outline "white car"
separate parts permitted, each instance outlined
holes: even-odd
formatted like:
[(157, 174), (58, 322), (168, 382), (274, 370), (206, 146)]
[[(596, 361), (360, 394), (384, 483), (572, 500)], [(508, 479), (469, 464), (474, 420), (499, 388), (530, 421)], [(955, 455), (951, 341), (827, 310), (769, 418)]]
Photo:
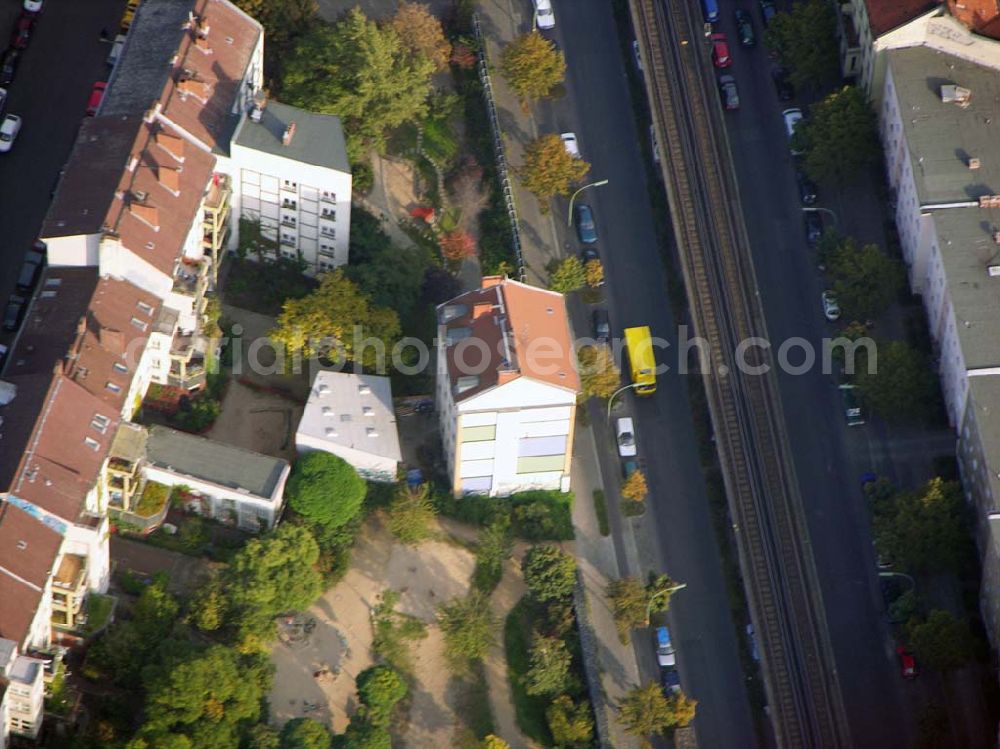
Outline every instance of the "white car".
[(0, 125), (0, 152), (6, 152), (10, 151), (21, 127), (22, 120), (18, 115), (8, 114)]
[(835, 293), (831, 290), (827, 290), (822, 293), (821, 299), (824, 315), (828, 321), (833, 322), (840, 318), (841, 312)]
[(552, 29), (555, 25), (555, 19), (553, 10), (551, 0), (534, 0), (535, 14), (535, 21), (539, 29)]
[(632, 40), (632, 48), (634, 56), (635, 64), (639, 72), (642, 73), (643, 69), (640, 46), (638, 40)]
[(567, 152), (574, 158), (581, 158), (577, 137), (573, 132), (561, 133), (561, 138), (565, 147)]
[(637, 456), (637, 448), (632, 417), (624, 417), (618, 419), (616, 423), (616, 436), (619, 453), (621, 457), (633, 457)]
[(782, 112), (791, 154), (798, 157), (804, 153), (801, 149), (796, 147), (793, 141), (793, 137), (803, 118), (802, 110), (798, 108), (788, 108)]
[(23, 4), (23, 8), (25, 12), (32, 13), (39, 13), (42, 9), (43, 4), (43, 0), (24, 0)]
[(659, 148), (654, 126), (650, 125), (649, 131), (650, 135), (652, 153), (653, 159), (656, 164), (659, 164), (661, 159)]

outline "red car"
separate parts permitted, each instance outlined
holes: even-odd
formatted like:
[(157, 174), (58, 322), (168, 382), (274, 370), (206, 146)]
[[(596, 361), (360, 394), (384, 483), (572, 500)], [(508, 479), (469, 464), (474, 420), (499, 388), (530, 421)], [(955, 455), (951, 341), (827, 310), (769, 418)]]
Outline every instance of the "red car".
[(712, 45), (712, 61), (716, 68), (728, 68), (732, 63), (730, 52), (726, 36), (722, 33), (713, 33), (710, 37)]
[(917, 665), (914, 657), (903, 645), (898, 645), (896, 650), (900, 663), (900, 669), (902, 677), (906, 679), (913, 679), (917, 677), (918, 673)]
[(16, 23), (12, 33), (10, 45), (13, 49), (24, 50), (28, 46), (35, 21), (35, 17), (23, 11)]
[(94, 83), (86, 111), (86, 116), (94, 116), (97, 112), (100, 106), (108, 83), (101, 81)]

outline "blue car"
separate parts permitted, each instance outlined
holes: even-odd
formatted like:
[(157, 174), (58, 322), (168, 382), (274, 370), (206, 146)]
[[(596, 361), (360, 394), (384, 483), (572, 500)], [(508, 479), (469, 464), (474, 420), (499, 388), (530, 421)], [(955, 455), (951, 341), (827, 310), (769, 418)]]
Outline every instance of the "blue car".
[(576, 204), (574, 211), (577, 234), (580, 242), (586, 244), (592, 244), (596, 243), (598, 238), (592, 210), (589, 205), (583, 204)]

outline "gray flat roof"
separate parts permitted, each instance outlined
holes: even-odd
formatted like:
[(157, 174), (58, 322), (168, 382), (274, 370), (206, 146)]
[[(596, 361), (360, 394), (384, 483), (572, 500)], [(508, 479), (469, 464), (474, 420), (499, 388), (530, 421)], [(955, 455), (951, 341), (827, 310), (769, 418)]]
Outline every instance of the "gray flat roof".
[(1000, 418), (996, 418), (996, 414), (1000, 413), (1000, 376), (975, 376), (969, 378), (969, 402), (975, 406), (975, 419), (986, 468), (985, 473), (989, 480), (994, 501), (1000, 496), (1000, 478), (997, 478), (997, 472), (1000, 468)]
[[(1000, 194), (1000, 88), (1000, 75), (995, 71), (922, 46), (886, 51), (898, 100), (902, 110), (900, 115), (909, 148), (921, 205), (976, 200), (983, 195)], [(971, 90), (971, 100), (967, 107), (941, 101), (941, 87), (949, 83)], [(982, 164), (976, 171), (968, 168), (968, 159), (972, 157), (979, 158)]]
[[(993, 230), (1000, 226), (1000, 209), (961, 208), (935, 211), (933, 215), (948, 289), (955, 316), (956, 328), (966, 368), (971, 369), (1000, 366), (1000, 276), (991, 277), (987, 269), (992, 265), (1000, 266), (1000, 246), (994, 242)], [(1000, 155), (1000, 143), (995, 150)]]
[[(265, 109), (260, 123), (254, 122), (245, 115), (236, 130), (233, 142), (243, 147), (306, 163), (350, 173), (341, 121), (339, 116), (315, 113), (275, 101), (269, 101)], [(285, 147), (281, 141), (287, 126), (294, 122), (296, 127), (291, 143)]]
[(146, 447), (147, 460), (158, 467), (234, 489), (244, 489), (257, 497), (271, 498), (283, 471), (288, 465), (287, 461), (186, 433), (159, 426), (154, 426), (150, 429)]

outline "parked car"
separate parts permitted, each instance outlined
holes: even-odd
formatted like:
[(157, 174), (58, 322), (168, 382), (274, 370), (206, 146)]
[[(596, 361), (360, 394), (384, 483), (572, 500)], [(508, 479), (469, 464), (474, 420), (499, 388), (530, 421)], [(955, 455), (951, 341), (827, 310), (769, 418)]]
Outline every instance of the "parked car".
[(577, 137), (573, 132), (561, 133), (562, 141), (567, 152), (574, 158), (581, 158)]
[(12, 32), (10, 47), (19, 50), (23, 50), (27, 48), (30, 41), (35, 21), (35, 16), (26, 12), (22, 12), (16, 23)]
[(21, 128), (22, 121), (20, 117), (12, 114), (7, 114), (0, 125), (0, 152), (9, 152), (12, 148), (15, 140)]
[(574, 213), (575, 223), (578, 237), (580, 242), (586, 244), (592, 244), (596, 243), (598, 238), (592, 210), (589, 205), (583, 204), (575, 204)]
[(602, 308), (598, 308), (593, 311), (592, 318), (594, 339), (600, 342), (606, 342), (610, 340), (610, 322), (608, 310)]
[(895, 649), (899, 659), (901, 676), (906, 679), (915, 679), (918, 675), (918, 668), (914, 657), (904, 646), (900, 645)]
[(616, 420), (616, 438), (618, 446), (618, 450), (621, 457), (633, 457), (637, 456), (637, 448), (634, 431), (633, 421), (631, 417), (623, 417)]
[(100, 106), (106, 91), (107, 83), (102, 81), (94, 82), (86, 110), (86, 116), (95, 116)]
[(125, 34), (118, 34), (113, 41), (109, 55), (106, 61), (109, 66), (114, 67), (121, 55), (125, 44), (126, 38)]
[(37, 253), (33, 252), (29, 252), (20, 269), (17, 278), (16, 286), (19, 291), (30, 292), (34, 287), (39, 277), (44, 259)]
[(8, 95), (7, 89), (3, 88), (0, 88), (0, 118), (6, 113), (6, 107)]
[(657, 659), (660, 666), (665, 667), (674, 666), (676, 662), (675, 648), (672, 644), (670, 632), (667, 626), (660, 626), (655, 629), (657, 655)]
[(585, 247), (580, 252), (580, 259), (584, 266), (589, 262), (595, 260), (600, 261), (600, 256), (597, 250), (592, 247)]
[(649, 131), (650, 133), (651, 147), (654, 163), (659, 164), (661, 159), (659, 148), (654, 126), (650, 125)]
[(641, 73), (643, 72), (643, 68), (641, 54), (641, 49), (638, 41), (633, 39), (632, 44), (632, 49), (634, 57), (635, 64), (637, 69)]
[(552, 29), (555, 25), (555, 19), (551, 0), (534, 0), (535, 16), (537, 27), (540, 29)]
[(732, 63), (730, 52), (727, 39), (724, 33), (718, 32), (711, 34), (710, 39), (712, 46), (712, 61), (716, 68), (728, 68)]
[(15, 331), (19, 327), (25, 311), (26, 303), (26, 298), (15, 294), (10, 297), (4, 311), (3, 324), (3, 328), (8, 331)]
[(784, 101), (789, 101), (793, 99), (795, 95), (794, 87), (790, 81), (788, 70), (782, 67), (778, 67), (773, 69), (771, 73), (779, 100)]
[(43, 0), (23, 0), (23, 10), (29, 13), (36, 14), (40, 13), (43, 7)]
[(750, 15), (744, 10), (738, 9), (734, 12), (737, 30), (737, 35), (741, 46), (748, 47), (753, 47), (756, 43), (755, 35)]
[(629, 479), (634, 473), (640, 469), (638, 460), (626, 460), (622, 462), (622, 476), (624, 480)]
[(846, 422), (850, 426), (857, 426), (865, 424), (865, 421), (861, 407), (855, 395), (855, 386), (850, 384), (840, 384), (839, 388), (841, 392)]
[(761, 659), (759, 650), (755, 636), (755, 631), (752, 623), (748, 623), (745, 628), (748, 639), (751, 657), (758, 663)]
[(740, 103), (736, 81), (734, 76), (726, 74), (720, 77), (718, 83), (721, 97), (725, 109), (730, 111), (739, 109)]
[(776, 14), (776, 9), (772, 0), (759, 0), (759, 5), (762, 21), (765, 27), (769, 24)]
[(805, 227), (805, 232), (808, 244), (812, 247), (817, 246), (823, 235), (823, 225), (822, 218), (819, 212), (815, 210), (807, 210), (803, 212)]
[(664, 694), (669, 697), (680, 692), (681, 688), (679, 673), (675, 667), (660, 668), (660, 681)]
[(9, 350), (6, 345), (0, 344), (0, 370), (2, 370), (2, 367), (5, 361)]
[(840, 318), (841, 312), (835, 293), (831, 290), (824, 290), (821, 295), (821, 299), (824, 316), (828, 321), (833, 322)]
[(794, 156), (799, 156), (803, 154), (801, 147), (795, 142), (794, 137), (796, 131), (803, 119), (803, 114), (801, 109), (797, 108), (790, 108), (783, 111), (782, 114), (789, 143), (790, 152)]
[(800, 199), (803, 204), (809, 206), (814, 205), (818, 197), (817, 188), (814, 182), (807, 177), (803, 171), (797, 171), (796, 176)]
[(0, 85), (6, 86), (12, 83), (15, 78), (21, 55), (21, 51), (16, 49), (8, 49), (0, 60)]

